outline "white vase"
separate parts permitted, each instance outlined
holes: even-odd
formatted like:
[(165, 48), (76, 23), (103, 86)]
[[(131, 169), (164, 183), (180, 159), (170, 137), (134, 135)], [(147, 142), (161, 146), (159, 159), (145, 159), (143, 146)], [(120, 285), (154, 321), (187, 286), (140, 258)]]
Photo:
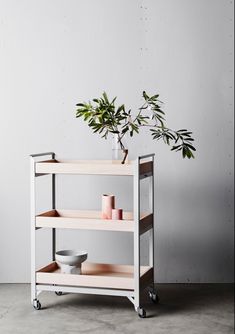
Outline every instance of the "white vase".
[(123, 139), (120, 143), (119, 139), (118, 134), (114, 134), (112, 138), (112, 161), (115, 162), (123, 164), (127, 162), (128, 150), (125, 144), (125, 142), (123, 142)]

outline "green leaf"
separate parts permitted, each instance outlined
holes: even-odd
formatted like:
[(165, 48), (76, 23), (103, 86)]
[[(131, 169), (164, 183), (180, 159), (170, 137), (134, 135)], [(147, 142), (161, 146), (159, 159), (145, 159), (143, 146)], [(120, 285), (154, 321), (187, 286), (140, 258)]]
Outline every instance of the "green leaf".
[(176, 145), (178, 146), (174, 146), (170, 149), (173, 151), (176, 150), (182, 146), (183, 145)]
[(157, 99), (159, 96), (159, 94), (153, 96), (152, 95), (151, 100), (157, 100)]
[(116, 130), (110, 130), (108, 131), (114, 134), (119, 134), (120, 132)]
[(187, 132), (189, 131), (185, 132), (182, 134), (183, 136), (192, 134), (192, 132)]
[(103, 92), (104, 101), (108, 104), (109, 104), (109, 102), (106, 92)]
[(115, 100), (116, 102), (117, 97), (116, 97), (112, 100), (111, 104), (114, 104)]
[(143, 96), (146, 101), (147, 99), (148, 101), (149, 97), (146, 93), (147, 92), (143, 91)]
[(191, 149), (194, 151), (196, 151), (195, 147), (193, 147), (193, 146), (189, 144), (184, 144), (186, 145)]
[(194, 141), (194, 139), (192, 138), (186, 138), (185, 141)]

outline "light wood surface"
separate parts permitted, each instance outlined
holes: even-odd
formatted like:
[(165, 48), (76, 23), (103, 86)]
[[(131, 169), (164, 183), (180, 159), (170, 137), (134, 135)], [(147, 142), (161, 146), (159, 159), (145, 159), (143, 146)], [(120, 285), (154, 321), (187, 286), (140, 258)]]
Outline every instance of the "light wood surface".
[[(36, 163), (36, 174), (66, 174), (99, 175), (106, 175), (129, 176), (134, 175), (134, 161), (130, 161), (124, 164), (110, 160), (53, 160), (53, 159)], [(140, 162), (140, 175), (152, 172), (153, 166), (152, 161)]]
[(133, 175), (133, 164), (130, 162), (123, 164), (112, 163), (112, 161), (108, 161), (104, 160), (97, 161), (89, 160), (91, 161), (77, 160), (73, 160), (75, 161), (69, 160), (53, 160), (49, 161), (36, 163), (36, 173), (72, 174), (103, 175), (119, 175), (124, 176)]
[[(73, 286), (95, 287), (102, 288), (122, 289), (127, 290), (134, 290), (134, 267), (129, 265), (100, 264), (94, 263), (84, 262), (82, 265), (82, 275), (68, 274), (62, 274), (56, 262), (54, 262), (36, 272), (36, 284), (53, 284)], [(146, 282), (151, 276), (152, 267), (147, 266), (141, 266), (140, 271), (140, 283), (143, 277), (143, 284), (147, 284)], [(145, 275), (149, 272), (149, 275)]]
[[(101, 219), (101, 211), (85, 210), (51, 210), (36, 216), (36, 227), (53, 228), (62, 228), (66, 229), (70, 228), (75, 229), (98, 230), (131, 232), (134, 232), (133, 212), (123, 212), (123, 220), (109, 220)], [(149, 230), (152, 226), (153, 217), (152, 214), (145, 214), (141, 214), (140, 229), (141, 234)]]

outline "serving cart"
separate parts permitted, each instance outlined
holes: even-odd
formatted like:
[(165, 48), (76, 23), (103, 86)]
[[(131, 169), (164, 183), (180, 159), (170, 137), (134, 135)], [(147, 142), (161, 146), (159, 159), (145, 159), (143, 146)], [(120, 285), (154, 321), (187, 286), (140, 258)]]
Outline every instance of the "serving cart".
[[(59, 296), (62, 292), (120, 296), (125, 296), (132, 302), (136, 311), (140, 317), (146, 317), (146, 312), (141, 305), (140, 292), (145, 289), (153, 302), (158, 302), (158, 297), (154, 288), (154, 154), (140, 156), (135, 160), (123, 164), (105, 160), (59, 160), (53, 151), (46, 153), (34, 154), (30, 155), (31, 171), (31, 301), (34, 308), (38, 310), (42, 307), (37, 297), (43, 291), (53, 291)], [(101, 219), (101, 212), (96, 211), (72, 210), (64, 210), (56, 207), (56, 176), (59, 174), (106, 175), (133, 177), (133, 212), (123, 212), (123, 220), (109, 220)], [(56, 229), (81, 229), (132, 233), (134, 238), (134, 265), (121, 265), (83, 262), (81, 275), (60, 273), (60, 269), (55, 261), (56, 243)], [(36, 231), (42, 228), (48, 228), (52, 230), (52, 262), (37, 271), (36, 264)], [(36, 214), (36, 195), (35, 178), (51, 174), (52, 188), (52, 210)], [(149, 178), (149, 213), (140, 213), (140, 181)], [(148, 266), (140, 266), (140, 238), (146, 232), (149, 237), (149, 261)]]

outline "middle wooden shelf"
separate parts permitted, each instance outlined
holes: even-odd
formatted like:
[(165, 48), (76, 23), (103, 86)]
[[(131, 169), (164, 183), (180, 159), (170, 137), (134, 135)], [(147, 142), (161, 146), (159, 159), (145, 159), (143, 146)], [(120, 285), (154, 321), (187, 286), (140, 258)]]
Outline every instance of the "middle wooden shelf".
[[(134, 232), (135, 228), (135, 224), (132, 212), (123, 212), (123, 220), (111, 220), (101, 219), (101, 211), (85, 210), (61, 210), (51, 210), (43, 213), (36, 216), (36, 228), (58, 228), (67, 229), (65, 228), (74, 229), (96, 230), (111, 231), (130, 232)], [(153, 224), (153, 214), (143, 213), (140, 216), (140, 225), (139, 223), (140, 235), (152, 228)]]

